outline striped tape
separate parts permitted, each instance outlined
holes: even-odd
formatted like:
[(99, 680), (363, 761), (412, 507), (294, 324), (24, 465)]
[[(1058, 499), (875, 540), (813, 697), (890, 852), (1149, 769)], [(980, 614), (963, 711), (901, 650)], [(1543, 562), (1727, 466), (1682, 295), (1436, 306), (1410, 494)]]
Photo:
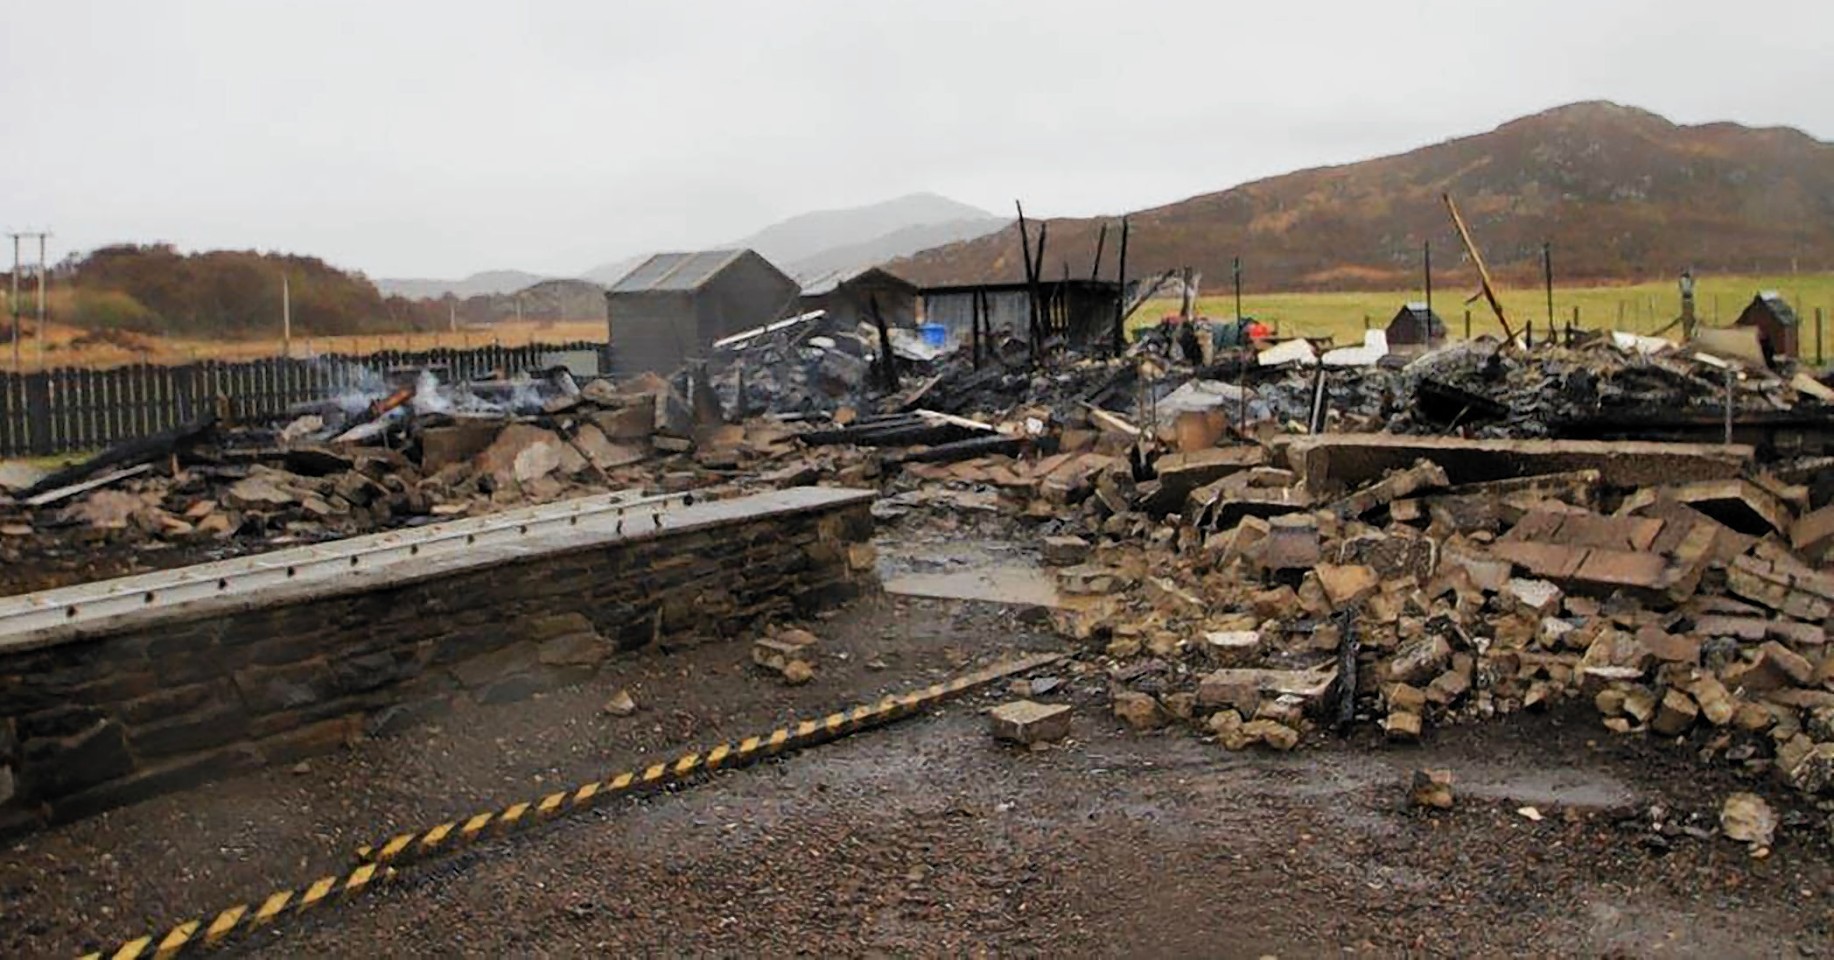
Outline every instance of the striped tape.
[(233, 937), (357, 895), (396, 877), (396, 866), (450, 852), (485, 838), (501, 836), (544, 822), (563, 813), (586, 809), (638, 791), (683, 782), (703, 773), (746, 766), (786, 752), (820, 745), (864, 730), (882, 726), (986, 684), (1061, 660), (1063, 654), (1044, 654), (997, 665), (901, 695), (889, 695), (877, 701), (679, 757), (512, 804), (393, 837), (384, 842), (358, 849), (359, 863), (346, 873), (320, 877), (299, 888), (279, 890), (258, 902), (244, 902), (222, 910), (207, 922), (191, 918), (170, 926), (163, 935), (151, 934), (127, 941), (113, 951), (88, 953), (81, 960), (167, 958), (220, 945)]

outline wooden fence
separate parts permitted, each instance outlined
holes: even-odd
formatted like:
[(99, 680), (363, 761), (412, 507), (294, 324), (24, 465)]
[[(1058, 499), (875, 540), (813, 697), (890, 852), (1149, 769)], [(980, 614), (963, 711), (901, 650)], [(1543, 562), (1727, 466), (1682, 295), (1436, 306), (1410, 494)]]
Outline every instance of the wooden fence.
[(197, 418), (223, 400), (232, 418), (252, 419), (282, 415), (295, 404), (321, 400), (352, 391), (377, 392), (390, 371), (426, 367), (445, 381), (475, 379), (498, 373), (505, 375), (547, 367), (557, 354), (587, 352), (604, 356), (604, 344), (585, 342), (381, 352), (364, 355), (324, 355), (308, 359), (280, 358), (239, 362), (202, 361), (182, 366), (135, 365), (108, 369), (60, 368), (29, 374), (0, 373), (0, 457), (50, 454), (99, 448), (164, 430)]

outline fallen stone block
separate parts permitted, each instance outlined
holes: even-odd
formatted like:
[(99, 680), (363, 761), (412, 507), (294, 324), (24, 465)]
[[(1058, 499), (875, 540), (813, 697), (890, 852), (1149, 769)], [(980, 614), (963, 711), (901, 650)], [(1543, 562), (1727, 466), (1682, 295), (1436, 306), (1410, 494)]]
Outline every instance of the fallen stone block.
[(1241, 727), (1242, 733), (1253, 741), (1262, 743), (1278, 751), (1290, 751), (1296, 747), (1300, 738), (1299, 731), (1285, 724), (1269, 719), (1250, 720)]
[(1396, 471), (1332, 504), (1329, 509), (1340, 518), (1347, 519), (1363, 516), (1398, 499), (1412, 496), (1425, 491), (1443, 488), (1449, 485), (1445, 469), (1431, 460), (1421, 459), (1405, 469)]
[(1220, 666), (1240, 666), (1255, 659), (1262, 646), (1262, 635), (1256, 630), (1233, 630), (1229, 631), (1212, 631), (1204, 633), (1200, 647), (1210, 661)]
[(1276, 449), (1312, 490), (1328, 489), (1332, 484), (1351, 489), (1426, 458), (1442, 466), (1452, 484), (1463, 484), (1595, 469), (1604, 485), (1625, 488), (1736, 478), (1756, 453), (1749, 445), (1689, 444), (1627, 441), (1485, 439), (1362, 433), (1287, 437), (1276, 441)]
[(1091, 544), (1080, 536), (1053, 536), (1044, 538), (1042, 542), (1042, 555), (1045, 563), (1054, 566), (1073, 566), (1085, 562), (1091, 550)]
[(1692, 727), (1699, 713), (1699, 708), (1687, 694), (1677, 689), (1670, 689), (1663, 695), (1655, 715), (1649, 723), (1651, 731), (1661, 736), (1679, 736)]
[(1380, 585), (1380, 580), (1374, 569), (1365, 565), (1319, 564), (1315, 571), (1328, 599), (1334, 608), (1341, 609), (1356, 604), (1376, 592)]
[(1451, 809), (1454, 803), (1453, 778), (1451, 771), (1440, 769), (1417, 769), (1412, 773), (1409, 795), (1409, 806), (1437, 809)]
[(1423, 726), (1421, 714), (1402, 711), (1391, 711), (1383, 720), (1381, 724), (1387, 737), (1398, 742), (1410, 742), (1418, 740), (1421, 735)]
[(1727, 797), (1720, 812), (1719, 820), (1722, 831), (1729, 839), (1749, 844), (1756, 848), (1766, 848), (1772, 844), (1779, 820), (1768, 804), (1759, 796), (1746, 792), (1735, 792)]
[(816, 658), (819, 648), (819, 639), (807, 631), (793, 628), (781, 631), (775, 635), (758, 639), (753, 643), (752, 654), (753, 663), (783, 675), (788, 670), (790, 664), (800, 662), (807, 666), (807, 662)]
[(1165, 725), (1168, 717), (1158, 700), (1149, 694), (1136, 691), (1120, 691), (1112, 694), (1112, 708), (1114, 715), (1134, 730), (1141, 731), (1156, 729)]
[(1004, 703), (990, 711), (990, 731), (996, 739), (1029, 745), (1036, 743), (1060, 740), (1069, 735), (1072, 709), (1068, 704), (1042, 704), (1027, 699)]

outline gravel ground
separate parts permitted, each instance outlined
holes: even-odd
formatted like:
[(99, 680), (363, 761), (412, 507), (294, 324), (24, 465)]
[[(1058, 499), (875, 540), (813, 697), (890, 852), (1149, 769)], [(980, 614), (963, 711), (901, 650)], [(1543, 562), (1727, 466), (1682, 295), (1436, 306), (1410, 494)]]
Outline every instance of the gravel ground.
[[(1328, 741), (1293, 754), (1227, 753), (1186, 733), (1130, 734), (1104, 713), (1101, 678), (1068, 670), (1061, 696), (1079, 707), (1071, 742), (1028, 753), (991, 742), (976, 711), (1005, 697), (990, 690), (907, 722), (658, 796), (628, 800), (412, 870), (378, 893), (244, 941), (242, 952), (278, 956), (565, 956), (607, 953), (906, 955), (960, 954), (1214, 956), (1427, 955), (1798, 956), (1829, 950), (1834, 861), (1820, 817), (1785, 794), (1766, 791), (1788, 820), (1771, 857), (1756, 861), (1728, 840), (1651, 834), (1649, 806), (1710, 818), (1727, 791), (1749, 787), (1667, 745), (1611, 736), (1577, 716), (1519, 716), (1487, 726), (1438, 731), (1419, 747)], [(401, 829), (475, 812), (953, 674), (1012, 650), (1056, 649), (1048, 628), (1000, 607), (880, 598), (814, 625), (829, 653), (813, 684), (788, 689), (748, 668), (741, 643), (642, 653), (625, 658), (596, 683), (516, 704), (469, 710), (391, 739), (111, 812), (13, 842), (0, 865), (0, 956), (66, 956), (349, 866), (353, 847)], [(1406, 776), (1417, 766), (1450, 767), (1458, 778), (1458, 806), (1436, 815), (1405, 810)], [(643, 710), (626, 719), (599, 709), (620, 686), (632, 691)], [(1515, 811), (1527, 804), (1546, 816), (1534, 823)]]

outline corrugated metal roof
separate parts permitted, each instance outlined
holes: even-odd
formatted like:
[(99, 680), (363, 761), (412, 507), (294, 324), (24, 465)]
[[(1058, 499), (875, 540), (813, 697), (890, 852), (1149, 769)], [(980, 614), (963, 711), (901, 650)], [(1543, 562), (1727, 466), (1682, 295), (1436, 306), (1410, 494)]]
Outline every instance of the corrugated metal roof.
[(613, 293), (658, 292), (665, 291), (690, 291), (698, 288), (745, 252), (737, 249), (655, 254), (635, 268), (610, 288)]

